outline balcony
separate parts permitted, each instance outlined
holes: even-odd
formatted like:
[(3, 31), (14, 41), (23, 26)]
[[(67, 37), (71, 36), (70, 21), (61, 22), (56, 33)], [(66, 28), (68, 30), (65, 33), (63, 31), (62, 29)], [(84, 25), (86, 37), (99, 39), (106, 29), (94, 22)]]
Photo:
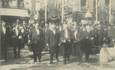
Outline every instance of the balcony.
[(18, 9), (14, 8), (0, 8), (0, 16), (12, 16), (25, 17), (29, 17), (28, 10), (26, 9), (20, 9), (16, 8)]

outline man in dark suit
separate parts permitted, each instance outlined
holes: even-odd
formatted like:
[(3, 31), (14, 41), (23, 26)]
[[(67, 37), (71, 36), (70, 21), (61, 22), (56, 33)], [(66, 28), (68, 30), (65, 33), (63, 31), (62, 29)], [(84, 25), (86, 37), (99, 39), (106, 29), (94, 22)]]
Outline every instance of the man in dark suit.
[[(53, 58), (56, 53), (56, 55), (57, 57), (57, 51), (58, 49), (57, 48), (55, 35), (56, 35), (54, 27), (52, 27), (52, 24), (50, 28), (48, 31), (48, 42), (47, 42), (49, 47), (50, 59), (50, 64), (54, 63), (53, 62)], [(56, 56), (57, 62), (58, 60), (58, 59)]]
[(56, 41), (55, 45), (56, 49), (55, 47), (56, 57), (57, 61), (59, 61), (58, 56), (59, 56), (59, 52), (60, 46), (59, 47), (60, 39), (60, 33), (59, 28), (60, 27), (56, 26), (56, 30), (55, 39), (55, 43)]
[(93, 43), (91, 39), (90, 41), (90, 37), (86, 36), (86, 37), (79, 41), (78, 42), (78, 46), (80, 46), (80, 50), (81, 54), (80, 56), (82, 56), (79, 58), (82, 58), (83, 54), (85, 54), (85, 60), (88, 61), (89, 59), (89, 57), (92, 52), (92, 50), (91, 50), (93, 46)]
[(38, 44), (38, 48), (37, 53), (39, 54), (37, 54), (39, 61), (40, 62), (41, 62), (42, 52), (45, 47), (45, 34), (44, 36), (45, 32), (44, 34), (44, 28), (40, 26), (39, 29), (39, 37)]
[(7, 27), (5, 23), (6, 22), (2, 22), (2, 27), (1, 40), (1, 46), (3, 59), (7, 60), (7, 34), (6, 36), (7, 32), (6, 34), (7, 30)]
[(45, 46), (45, 39), (44, 28), (43, 28), (39, 26), (39, 28), (37, 30), (40, 32), (37, 34), (36, 28), (33, 26), (31, 30), (30, 39), (31, 37), (30, 41), (31, 39), (31, 49), (33, 53), (34, 62), (38, 62), (37, 61), (38, 58), (40, 63), (41, 62), (42, 52)]
[(2, 56), (1, 50), (2, 52), (1, 47), (1, 35), (2, 31), (1, 27), (2, 29), (2, 24), (0, 24), (0, 60)]
[(31, 31), (31, 36), (30, 34), (31, 40), (30, 38), (31, 42), (31, 49), (33, 53), (34, 62), (37, 62), (37, 56), (38, 44), (38, 36), (36, 30), (34, 26), (32, 26)]
[(66, 40), (68, 39), (64, 40), (63, 40), (61, 44), (61, 45), (63, 48), (63, 54), (64, 64), (68, 63), (66, 62), (69, 61), (71, 53), (72, 48), (71, 45), (70, 40)]

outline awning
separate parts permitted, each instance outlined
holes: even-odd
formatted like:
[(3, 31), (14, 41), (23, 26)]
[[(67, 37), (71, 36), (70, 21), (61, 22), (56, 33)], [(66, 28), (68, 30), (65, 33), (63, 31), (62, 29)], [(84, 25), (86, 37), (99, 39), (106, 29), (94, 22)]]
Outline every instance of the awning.
[(25, 17), (29, 17), (28, 10), (24, 9), (18, 9), (6, 8), (0, 8), (0, 16), (12, 16)]

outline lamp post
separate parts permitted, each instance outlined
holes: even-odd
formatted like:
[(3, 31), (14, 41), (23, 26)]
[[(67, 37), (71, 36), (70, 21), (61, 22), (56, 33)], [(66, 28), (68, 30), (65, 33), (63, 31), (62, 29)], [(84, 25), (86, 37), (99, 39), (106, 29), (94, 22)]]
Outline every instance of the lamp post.
[(98, 20), (98, 0), (96, 0), (96, 23)]
[(64, 0), (61, 0), (61, 12), (62, 10), (61, 17), (62, 17), (61, 22), (63, 25), (64, 21)]
[(89, 0), (87, 0), (86, 5), (86, 9), (87, 11), (85, 15), (85, 18), (91, 18), (92, 16), (91, 10), (89, 8)]
[(44, 0), (44, 1), (45, 13), (44, 12), (45, 18), (45, 24), (47, 24), (47, 10), (48, 12), (47, 7), (47, 0)]
[(36, 6), (36, 0), (31, 0), (31, 10), (30, 19), (30, 23), (34, 23), (34, 19), (35, 17), (34, 14), (35, 16)]
[(113, 0), (109, 0), (109, 24), (113, 24), (111, 23), (112, 11), (112, 6), (111, 8), (112, 4), (111, 5), (112, 1)]
[(1, 35), (2, 29), (1, 30), (2, 26), (1, 16), (0, 19), (0, 60), (2, 56), (1, 52), (2, 54), (1, 49)]

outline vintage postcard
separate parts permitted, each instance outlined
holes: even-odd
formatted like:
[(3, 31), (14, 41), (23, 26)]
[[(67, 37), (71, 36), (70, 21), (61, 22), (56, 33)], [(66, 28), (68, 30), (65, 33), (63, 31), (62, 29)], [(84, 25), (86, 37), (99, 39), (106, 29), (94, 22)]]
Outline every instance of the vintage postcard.
[(0, 0), (0, 70), (115, 70), (115, 0)]

